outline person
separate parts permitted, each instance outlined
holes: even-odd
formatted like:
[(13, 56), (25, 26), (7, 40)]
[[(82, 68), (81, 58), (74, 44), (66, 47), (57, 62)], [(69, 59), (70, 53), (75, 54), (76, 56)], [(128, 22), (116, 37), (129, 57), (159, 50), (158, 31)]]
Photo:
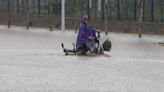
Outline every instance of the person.
[(96, 50), (95, 42), (96, 34), (96, 30), (91, 28), (88, 23), (89, 23), (90, 19), (87, 15), (86, 15), (82, 17), (81, 20), (80, 26), (77, 38), (76, 45), (76, 50), (78, 54), (82, 54), (84, 55), (88, 53), (88, 52), (90, 53), (94, 53)]

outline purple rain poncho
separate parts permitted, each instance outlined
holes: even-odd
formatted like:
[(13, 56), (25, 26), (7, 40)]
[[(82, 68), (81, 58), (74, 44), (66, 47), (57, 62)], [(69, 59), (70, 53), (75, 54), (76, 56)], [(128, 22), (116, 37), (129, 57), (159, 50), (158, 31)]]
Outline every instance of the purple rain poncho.
[(83, 21), (80, 25), (80, 27), (77, 38), (76, 45), (76, 49), (78, 50), (83, 44), (87, 44), (90, 40), (87, 38), (90, 36), (95, 37), (96, 35), (96, 31), (93, 29), (87, 26), (88, 25), (84, 22)]

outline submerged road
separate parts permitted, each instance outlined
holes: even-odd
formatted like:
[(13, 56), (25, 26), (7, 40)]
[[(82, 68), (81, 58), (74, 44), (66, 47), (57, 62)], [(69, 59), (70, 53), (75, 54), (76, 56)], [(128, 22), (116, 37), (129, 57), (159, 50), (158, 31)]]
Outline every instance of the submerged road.
[[(64, 56), (61, 46), (61, 42), (65, 43), (66, 47), (72, 48), (72, 43), (75, 42), (76, 36), (74, 32), (69, 31), (63, 32), (56, 30), (51, 32), (46, 29), (37, 28), (33, 28), (29, 30), (25, 30), (25, 28), (19, 27), (13, 27), (10, 29), (4, 26), (0, 26), (0, 92), (164, 92), (164, 46), (159, 45), (158, 42), (164, 42), (164, 35), (143, 35), (143, 38), (138, 38), (138, 34), (114, 33), (109, 33), (108, 37), (110, 37), (112, 44), (112, 51), (108, 54), (112, 55), (110, 57), (100, 56), (96, 57)], [(102, 34), (102, 38), (106, 38), (103, 32)]]

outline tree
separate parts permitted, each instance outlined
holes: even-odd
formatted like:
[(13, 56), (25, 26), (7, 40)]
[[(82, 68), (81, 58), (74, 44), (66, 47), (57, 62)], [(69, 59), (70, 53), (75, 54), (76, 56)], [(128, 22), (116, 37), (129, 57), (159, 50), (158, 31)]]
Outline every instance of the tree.
[(19, 6), (20, 8), (19, 4), (19, 0), (17, 0), (17, 12), (19, 15), (20, 10), (19, 12)]
[(151, 22), (155, 21), (154, 20), (154, 0), (151, 0)]
[(105, 2), (104, 6), (105, 4), (105, 21), (104, 19), (105, 25), (105, 29), (106, 33), (105, 33), (107, 36), (108, 32), (108, 10), (109, 6), (108, 8), (109, 0), (105, 0), (104, 4)]
[(163, 12), (164, 8), (163, 10), (164, 2), (163, 0), (160, 0), (161, 13), (161, 22), (163, 22), (163, 18), (164, 14)]
[(26, 29), (30, 29), (29, 28), (30, 17), (29, 10), (30, 8), (29, 7), (30, 3), (29, 5), (29, 0), (26, 0), (26, 21), (27, 19), (26, 24)]
[(48, 5), (49, 17), (49, 26), (51, 32), (52, 30), (52, 26), (53, 14), (53, 1), (52, 0), (48, 0)]
[(120, 20), (120, 0), (117, 0), (117, 20)]
[(134, 0), (134, 19), (136, 22), (137, 18), (137, 0)]
[(87, 13), (90, 18), (90, 2), (91, 1), (87, 0)]
[(98, 4), (98, 0), (95, 0), (95, 21), (97, 17), (97, 10), (98, 6), (97, 8)]
[(144, 0), (139, 0), (140, 7), (140, 11), (139, 22), (139, 38), (143, 37), (142, 36), (142, 31), (143, 29), (142, 30), (143, 24), (143, 12), (144, 14), (143, 10), (144, 12), (143, 6), (144, 8)]
[(11, 24), (11, 0), (7, 0), (8, 12), (8, 28), (10, 28)]

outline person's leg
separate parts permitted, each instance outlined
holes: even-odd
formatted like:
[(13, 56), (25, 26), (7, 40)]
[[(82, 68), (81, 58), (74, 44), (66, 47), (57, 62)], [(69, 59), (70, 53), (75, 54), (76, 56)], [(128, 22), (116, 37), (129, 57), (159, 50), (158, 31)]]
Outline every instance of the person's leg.
[(86, 43), (86, 47), (93, 53), (97, 52), (96, 51), (96, 46), (95, 41), (89, 41)]
[(87, 44), (83, 44), (80, 46), (81, 47), (77, 49), (77, 55), (86, 55), (86, 54), (88, 50), (87, 46), (85, 45)]

